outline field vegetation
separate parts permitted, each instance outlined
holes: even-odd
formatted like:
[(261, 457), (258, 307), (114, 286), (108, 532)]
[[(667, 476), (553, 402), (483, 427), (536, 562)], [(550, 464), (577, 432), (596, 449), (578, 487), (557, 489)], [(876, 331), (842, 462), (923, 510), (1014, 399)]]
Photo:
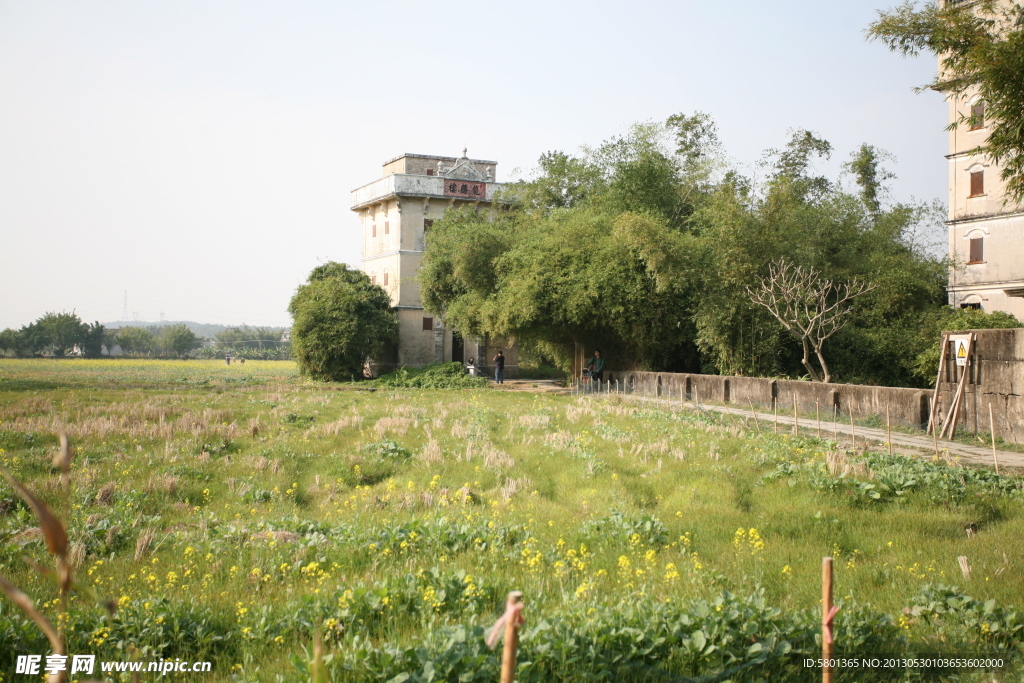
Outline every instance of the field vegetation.
[[(0, 572), (32, 597), (43, 613), (66, 634), (69, 652), (111, 660), (211, 660), (214, 672), (195, 676), (203, 682), (309, 680), (318, 636), (327, 673), (334, 681), (496, 681), (499, 658), (482, 639), (512, 588), (524, 591), (527, 607), (518, 674), (519, 681), (780, 680), (820, 680), (801, 660), (819, 651), (821, 557), (836, 558), (836, 651), (861, 654), (996, 653), (1011, 661), (1024, 635), (1024, 553), (1018, 539), (1024, 514), (1024, 482), (950, 462), (838, 451), (829, 442), (758, 432), (752, 425), (650, 401), (510, 392), (479, 386), (445, 389), (308, 382), (290, 362), (22, 360), (0, 360), (0, 464), (51, 506), (66, 525), (76, 579), (117, 604), (112, 618), (82, 593), (73, 593), (64, 612), (54, 583), (22, 559), (53, 566), (34, 515), (6, 482), (0, 489)], [(0, 605), (0, 672), (11, 681), (15, 654), (50, 652), (45, 637), (6, 599)], [(991, 680), (991, 673), (947, 670), (897, 677), (874, 670), (842, 674), (836, 680)], [(68, 487), (52, 464), (62, 429), (75, 447)], [(959, 556), (968, 558), (970, 578), (962, 573)]]

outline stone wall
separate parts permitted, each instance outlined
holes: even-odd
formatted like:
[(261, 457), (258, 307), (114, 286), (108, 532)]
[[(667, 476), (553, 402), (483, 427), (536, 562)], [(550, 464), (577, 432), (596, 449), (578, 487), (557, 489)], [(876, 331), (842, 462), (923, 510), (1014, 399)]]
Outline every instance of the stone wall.
[[(776, 402), (780, 409), (791, 413), (795, 402), (800, 415), (814, 416), (819, 409), (823, 419), (838, 412), (847, 419), (851, 413), (857, 420), (876, 415), (884, 421), (888, 409), (893, 425), (926, 429), (934, 391), (921, 389), (824, 383), (778, 379), (677, 373), (627, 372), (605, 371), (606, 388), (651, 396), (719, 403), (728, 403), (770, 410)], [(965, 390), (964, 409), (960, 419), (960, 430), (989, 433), (988, 405), (992, 406), (996, 436), (1010, 443), (1024, 443), (1024, 329), (974, 331), (978, 336)], [(944, 416), (956, 387), (955, 362), (950, 351), (938, 397), (939, 421)]]
[[(1006, 329), (1002, 330), (978, 330), (970, 331), (977, 335), (975, 348), (967, 368), (964, 405), (957, 427), (975, 433), (986, 433), (990, 432), (989, 408), (991, 404), (995, 435), (1010, 443), (1024, 443), (1024, 329)], [(942, 373), (937, 402), (940, 418), (948, 411), (962, 371), (956, 366), (951, 344)]]
[(627, 392), (676, 399), (696, 400), (714, 403), (732, 403), (742, 406), (754, 405), (757, 410), (771, 410), (776, 401), (781, 410), (791, 412), (795, 403), (800, 415), (815, 415), (819, 409), (823, 419), (832, 417), (834, 411), (848, 416), (851, 412), (858, 419), (875, 415), (884, 417), (888, 408), (893, 424), (924, 429), (928, 419), (931, 391), (916, 389), (823, 383), (765, 378), (741, 377), (677, 373), (625, 372), (607, 372), (606, 377), (611, 383), (612, 390), (618, 388)]

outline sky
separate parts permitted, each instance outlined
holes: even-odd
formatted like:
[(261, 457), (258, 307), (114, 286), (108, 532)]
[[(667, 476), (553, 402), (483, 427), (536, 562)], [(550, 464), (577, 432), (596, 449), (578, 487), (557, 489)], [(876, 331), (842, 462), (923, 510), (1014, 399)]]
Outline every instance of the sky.
[(864, 141), (894, 154), (893, 200), (930, 200), (946, 197), (946, 106), (937, 93), (913, 94), (935, 72), (934, 58), (903, 59), (864, 39), (864, 29), (888, 2), (634, 0), (630, 2), (525, 0), (470, 3), (218, 0), (156, 2), (0, 0), (0, 329), (27, 324), (47, 311), (75, 310), (86, 321), (120, 320), (126, 292), (130, 319), (289, 326), (288, 300), (313, 267), (329, 259), (359, 265), (361, 242), (349, 192), (381, 176), (380, 163), (405, 152), (480, 158), (498, 160), (498, 181), (528, 174), (542, 153), (601, 143), (639, 121), (660, 121), (675, 113), (707, 112), (717, 120), (724, 147), (737, 164), (751, 169), (767, 148), (783, 146), (791, 129), (810, 129), (834, 144), (833, 172)]

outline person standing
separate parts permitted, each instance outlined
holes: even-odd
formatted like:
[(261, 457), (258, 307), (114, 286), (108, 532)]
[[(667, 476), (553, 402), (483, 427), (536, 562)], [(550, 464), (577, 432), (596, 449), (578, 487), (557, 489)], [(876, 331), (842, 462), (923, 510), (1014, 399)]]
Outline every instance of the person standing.
[(495, 363), (495, 382), (499, 384), (504, 384), (504, 366), (505, 358), (500, 348), (492, 361)]
[(595, 349), (593, 357), (588, 362), (587, 367), (590, 371), (590, 376), (592, 381), (599, 381), (603, 380), (603, 370), (605, 366), (605, 360), (600, 349)]

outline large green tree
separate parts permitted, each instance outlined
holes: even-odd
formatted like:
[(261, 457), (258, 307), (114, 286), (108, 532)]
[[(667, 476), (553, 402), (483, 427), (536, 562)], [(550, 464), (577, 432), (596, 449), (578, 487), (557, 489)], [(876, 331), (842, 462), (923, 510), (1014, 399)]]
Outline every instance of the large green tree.
[[(1009, 200), (1024, 201), (1024, 8), (1019, 3), (1002, 0), (981, 0), (977, 2), (906, 2), (888, 11), (880, 11), (878, 19), (867, 28), (869, 38), (883, 42), (891, 50), (905, 56), (916, 56), (925, 51), (940, 57), (940, 68), (935, 78), (919, 90), (930, 88), (957, 97), (977, 91), (984, 105), (984, 118), (990, 132), (979, 150), (1001, 166)], [(976, 113), (966, 111), (961, 120), (953, 121), (953, 126), (976, 123)]]
[(766, 174), (760, 179), (741, 174), (724, 163), (714, 124), (706, 114), (673, 117), (663, 126), (645, 124), (574, 157), (556, 151), (543, 156), (535, 179), (511, 185), (496, 212), (452, 211), (433, 226), (419, 277), (425, 306), (465, 335), (501, 335), (568, 368), (574, 343), (604, 349), (612, 367), (761, 375), (803, 375), (800, 346), (767, 310), (751, 301), (746, 289), (768, 274), (768, 264), (783, 258), (840, 284), (859, 280), (875, 287), (857, 300), (848, 326), (830, 340), (829, 364), (838, 378), (894, 384), (916, 383), (913, 364), (918, 351), (905, 341), (921, 325), (922, 315), (944, 305), (945, 262), (933, 256), (919, 236), (942, 225), (933, 205), (889, 203), (886, 187), (885, 153), (865, 144), (844, 167), (855, 188), (815, 171), (818, 161), (833, 154), (831, 145), (809, 131), (794, 131), (788, 144), (765, 155)]
[(200, 341), (193, 331), (181, 322), (180, 323), (163, 327), (160, 334), (160, 345), (166, 352), (171, 353), (182, 358), (199, 345)]
[(154, 350), (156, 346), (157, 342), (156, 336), (147, 328), (139, 326), (130, 326), (121, 329), (117, 334), (116, 338), (116, 342), (121, 348), (124, 353), (128, 355), (140, 355)]
[(364, 368), (371, 358), (380, 356), (386, 344), (397, 340), (398, 326), (387, 292), (372, 283), (366, 274), (340, 263), (330, 262), (314, 268), (305, 284), (299, 286), (289, 305), (289, 313), (293, 316), (292, 349), (301, 373), (318, 380), (333, 381), (352, 380), (362, 377)]

